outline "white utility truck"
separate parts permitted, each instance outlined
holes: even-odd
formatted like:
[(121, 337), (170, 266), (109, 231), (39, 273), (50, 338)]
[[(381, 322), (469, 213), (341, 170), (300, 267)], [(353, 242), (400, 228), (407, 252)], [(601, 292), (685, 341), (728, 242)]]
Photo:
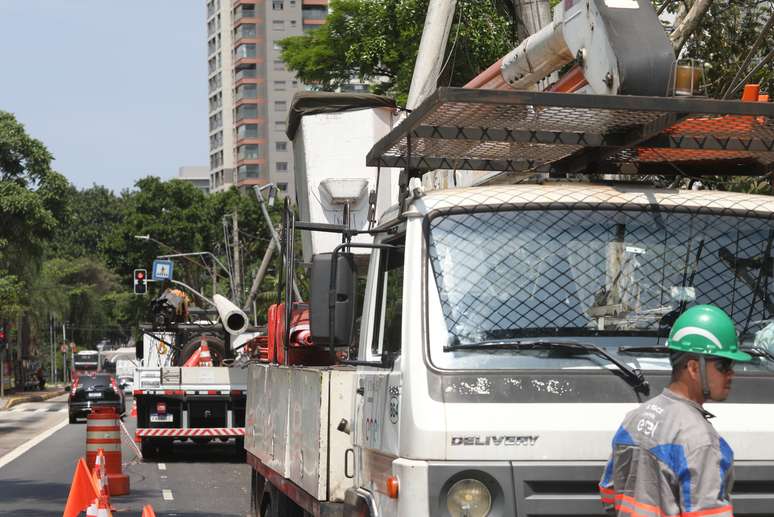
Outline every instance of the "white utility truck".
[[(360, 191), (380, 217), (374, 224), (360, 217), (296, 221), (286, 213), (285, 254), (291, 260), (293, 231), (338, 232), (338, 238), (313, 245), (309, 304), (311, 347), (330, 352), (328, 363), (292, 362), (293, 329), (283, 329), (275, 345), (286, 351), (282, 364), (250, 364), (245, 447), (253, 473), (253, 512), (258, 515), (463, 516), (604, 515), (596, 488), (616, 430), (626, 412), (661, 391), (669, 382), (670, 367), (664, 343), (672, 322), (689, 305), (712, 302), (731, 314), (754, 361), (738, 367), (730, 400), (709, 406), (715, 426), (736, 454), (735, 515), (768, 515), (774, 493), (774, 346), (765, 336), (773, 333), (774, 197), (657, 187), (652, 178), (676, 182), (680, 175), (771, 173), (774, 160), (774, 104), (698, 99), (612, 96), (458, 89), (440, 89), (392, 130), (386, 127), (394, 114), (376, 97), (368, 108), (360, 96), (345, 110), (346, 95), (327, 111), (328, 97), (305, 94), (294, 106), (294, 147), (310, 199), (340, 200), (340, 215), (363, 200), (334, 192), (356, 173), (367, 181)], [(428, 192), (411, 179), (427, 169), (502, 171), (496, 182), (513, 184), (541, 171), (542, 181), (525, 185), (496, 184)], [(361, 153), (368, 137), (378, 141), (368, 153), (368, 168), (344, 161), (339, 150)], [(378, 200), (397, 194), (399, 204), (377, 211)], [(367, 281), (363, 301), (355, 304), (357, 278)], [(599, 181), (600, 174), (615, 174), (616, 181)]]
[(234, 440), (237, 450), (241, 451), (243, 446), (247, 374), (245, 368), (233, 364), (234, 352), (239, 346), (237, 339), (245, 339), (247, 316), (226, 298), (216, 294), (214, 299), (220, 318), (220, 324), (203, 321), (188, 321), (183, 298), (167, 291), (153, 303), (154, 323), (143, 328), (143, 339), (137, 343), (136, 353), (141, 363), (134, 371), (133, 393), (137, 415), (136, 441), (140, 444), (144, 459), (153, 459), (159, 452), (170, 453), (173, 442), (190, 440), (203, 445), (213, 440)]
[[(285, 290), (270, 320), (267, 362), (250, 364), (245, 446), (252, 470), (252, 514), (270, 517), (331, 515), (385, 517), (603, 516), (597, 488), (614, 434), (627, 411), (661, 391), (671, 378), (665, 340), (676, 317), (690, 305), (712, 302), (727, 311), (736, 322), (743, 347), (756, 357), (752, 363), (738, 366), (729, 401), (708, 405), (715, 426), (735, 451), (734, 511), (736, 516), (771, 515), (774, 496), (774, 306), (770, 293), (774, 276), (774, 201), (772, 197), (678, 188), (707, 175), (770, 175), (774, 170), (774, 105), (763, 103), (668, 97), (677, 90), (675, 58), (651, 4), (640, 0), (569, 0), (556, 5), (553, 23), (531, 37), (469, 86), (475, 89), (435, 88), (455, 2), (431, 0), (408, 103), (411, 114), (403, 119), (382, 97), (306, 93), (293, 102), (288, 129), (295, 153), (299, 222), (288, 208), (284, 224)], [(304, 260), (311, 262), (310, 298), (306, 304), (292, 296), (295, 232), (303, 232)], [(574, 78), (551, 85), (543, 78), (575, 59)], [(470, 186), (432, 191), (421, 188), (422, 177), (431, 185)]]

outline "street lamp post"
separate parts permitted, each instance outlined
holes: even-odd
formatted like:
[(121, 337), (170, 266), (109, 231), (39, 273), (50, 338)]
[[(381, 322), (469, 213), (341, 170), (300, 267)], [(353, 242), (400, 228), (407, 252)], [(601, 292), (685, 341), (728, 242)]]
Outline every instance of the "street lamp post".
[[(276, 194), (276, 185), (271, 183), (261, 186), (255, 186), (254, 189), (265, 220), (271, 234), (271, 236), (278, 250), (282, 250), (282, 248), (279, 237), (274, 227), (268, 212), (266, 205), (273, 206)], [(297, 300), (301, 300), (300, 292), (297, 286), (295, 276), (295, 272), (291, 275), (292, 281), (292, 286), (294, 294)], [(263, 198), (263, 191), (267, 189), (269, 190), (268, 199), (268, 204)], [(284, 254), (280, 253), (285, 264), (285, 259)], [(289, 267), (286, 263), (285, 267)]]

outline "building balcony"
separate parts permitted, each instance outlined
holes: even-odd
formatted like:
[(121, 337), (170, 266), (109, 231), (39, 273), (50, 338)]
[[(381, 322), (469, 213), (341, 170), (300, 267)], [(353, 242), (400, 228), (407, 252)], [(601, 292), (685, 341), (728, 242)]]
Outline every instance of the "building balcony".
[(247, 187), (260, 186), (264, 185), (268, 183), (268, 179), (258, 178), (240, 178), (237, 183), (237, 187)]
[(265, 146), (267, 142), (265, 138), (259, 138), (256, 136), (249, 136), (241, 137), (237, 136), (236, 144), (237, 146), (244, 145), (254, 145)]
[[(242, 106), (254, 106), (256, 107), (261, 104), (266, 104), (266, 100), (261, 98), (255, 97), (246, 97), (241, 99), (236, 100), (234, 104), (234, 109), (238, 109)], [(257, 111), (256, 114), (257, 117)]]
[(254, 117), (250, 118), (247, 117), (240, 119), (235, 122), (235, 127), (238, 129), (240, 126), (253, 124), (254, 125), (261, 125), (266, 123), (266, 119), (258, 117)]
[(263, 20), (254, 13), (247, 14), (236, 14), (236, 15), (232, 28), (236, 28), (240, 25), (245, 24), (251, 24), (255, 25), (262, 24)]
[(256, 65), (261, 64), (265, 61), (261, 58), (257, 57), (238, 57), (234, 63), (234, 66), (237, 67), (244, 65)]
[(251, 37), (240, 37), (234, 41), (233, 46), (235, 48), (240, 45), (246, 44), (259, 45), (263, 45), (264, 41), (263, 39), (255, 36)]
[(262, 166), (266, 164), (266, 160), (262, 158), (258, 158), (248, 157), (243, 158), (237, 157), (237, 161), (236, 163), (237, 167), (245, 165), (257, 165)]

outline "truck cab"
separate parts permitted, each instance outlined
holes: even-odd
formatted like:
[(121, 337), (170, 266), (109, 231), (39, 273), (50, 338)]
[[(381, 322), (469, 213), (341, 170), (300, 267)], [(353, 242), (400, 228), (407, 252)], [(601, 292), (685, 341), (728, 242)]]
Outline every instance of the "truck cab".
[(706, 404), (716, 428), (736, 452), (735, 515), (757, 515), (772, 491), (755, 481), (774, 477), (774, 447), (762, 437), (774, 431), (774, 419), (761, 409), (774, 403), (774, 353), (768, 295), (770, 268), (774, 205), (770, 197), (721, 192), (656, 189), (639, 185), (555, 184), (482, 187), (431, 192), (411, 200), (403, 218), (387, 218), (374, 242), (395, 245), (393, 249), (375, 249), (371, 258), (359, 340), (353, 422), (355, 481), (348, 498), (383, 515), (603, 515), (596, 488), (610, 451), (612, 436), (628, 410), (658, 393), (669, 383), (671, 368), (664, 346), (672, 321), (690, 304), (715, 303), (731, 315), (740, 333), (741, 346), (755, 354), (752, 364), (737, 365), (731, 397), (724, 404)]

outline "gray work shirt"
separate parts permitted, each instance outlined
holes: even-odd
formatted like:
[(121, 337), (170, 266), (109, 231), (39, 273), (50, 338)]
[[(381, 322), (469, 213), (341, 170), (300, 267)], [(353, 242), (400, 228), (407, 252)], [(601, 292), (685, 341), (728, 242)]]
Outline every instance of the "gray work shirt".
[(617, 516), (665, 517), (669, 516), (698, 517), (704, 516), (721, 517), (733, 517), (733, 510), (729, 496), (733, 482), (733, 451), (724, 439), (720, 437), (709, 421), (713, 416), (698, 404), (666, 388), (662, 393), (628, 413), (613, 439), (611, 456), (599, 485), (602, 501), (608, 511)]

